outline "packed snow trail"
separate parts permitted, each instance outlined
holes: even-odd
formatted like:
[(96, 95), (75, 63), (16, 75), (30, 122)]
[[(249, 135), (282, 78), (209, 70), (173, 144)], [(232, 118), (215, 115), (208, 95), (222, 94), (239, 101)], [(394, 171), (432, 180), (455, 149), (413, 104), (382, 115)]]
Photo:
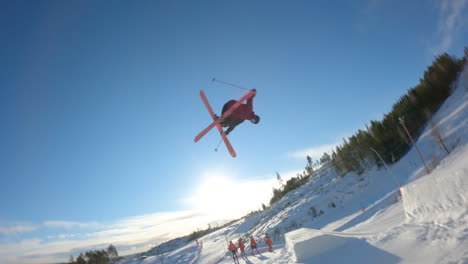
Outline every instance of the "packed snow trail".
[(402, 203), (396, 203), (358, 225), (343, 232), (330, 232), (308, 229), (300, 229), (286, 234), (287, 248), (295, 258), (298, 263), (425, 263), (468, 263), (468, 144), (465, 147), (456, 151), (435, 170), (431, 174), (414, 181), (403, 188), (403, 198)]
[(193, 264), (196, 263), (196, 262), (198, 259), (203, 248), (203, 241), (200, 241), (199, 244), (199, 246), (196, 254), (193, 259), (189, 262), (189, 264)]

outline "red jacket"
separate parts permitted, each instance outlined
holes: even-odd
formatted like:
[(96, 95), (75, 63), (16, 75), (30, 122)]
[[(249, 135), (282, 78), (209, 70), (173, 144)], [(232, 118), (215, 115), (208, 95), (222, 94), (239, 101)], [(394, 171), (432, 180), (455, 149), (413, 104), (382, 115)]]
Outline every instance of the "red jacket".
[(271, 241), (270, 237), (266, 237), (265, 240), (266, 244), (268, 244), (268, 245), (272, 244), (272, 239)]
[(256, 246), (257, 244), (254, 238), (251, 238), (250, 242), (251, 244), (251, 246)]
[[(246, 120), (251, 120), (255, 118), (255, 114), (253, 111), (253, 105), (252, 107), (253, 98), (249, 98), (251, 99), (248, 99), (246, 104), (242, 104), (237, 108), (227, 117), (220, 123), (224, 127), (228, 127), (228, 128), (225, 132), (227, 136), (235, 127), (241, 123)], [(229, 100), (224, 106), (222, 111), (223, 115), (225, 111), (226, 111), (233, 105), (238, 101), (235, 100)]]
[(239, 240), (238, 242), (238, 246), (242, 252), (243, 251), (244, 251), (245, 246), (242, 240)]
[[(233, 119), (240, 121), (249, 120), (253, 119), (255, 117), (255, 113), (253, 111), (253, 98), (249, 98), (251, 99), (248, 99), (246, 104), (242, 104), (232, 112), (229, 116)], [(230, 100), (224, 105), (223, 110), (227, 111), (227, 110), (238, 101), (235, 100)]]
[(231, 242), (228, 248), (230, 251), (234, 251), (237, 250), (237, 247), (232, 243)]

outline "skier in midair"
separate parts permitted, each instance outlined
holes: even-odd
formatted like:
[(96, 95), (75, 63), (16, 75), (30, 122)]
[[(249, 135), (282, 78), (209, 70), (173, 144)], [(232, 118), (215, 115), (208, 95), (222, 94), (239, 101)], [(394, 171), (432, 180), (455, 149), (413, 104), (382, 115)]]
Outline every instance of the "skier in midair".
[[(247, 100), (246, 104), (242, 104), (237, 108), (228, 116), (220, 123), (222, 127), (229, 127), (225, 132), (226, 136), (238, 125), (242, 123), (243, 121), (248, 120), (255, 124), (259, 124), (260, 118), (253, 110), (253, 98), (255, 95)], [(238, 101), (235, 100), (231, 100), (224, 104), (222, 111), (222, 115), (232, 106)], [(256, 89), (250, 90), (256, 92)]]

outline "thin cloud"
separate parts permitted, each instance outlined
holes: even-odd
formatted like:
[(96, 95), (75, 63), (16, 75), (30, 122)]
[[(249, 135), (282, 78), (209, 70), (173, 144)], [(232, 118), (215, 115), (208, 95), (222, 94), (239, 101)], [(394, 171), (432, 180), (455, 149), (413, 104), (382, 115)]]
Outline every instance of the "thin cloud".
[(63, 240), (77, 237), (77, 235), (75, 234), (61, 234), (57, 235), (53, 236), (54, 235), (47, 236), (48, 239), (53, 240)]
[(288, 157), (304, 159), (308, 156), (309, 156), (313, 159), (320, 159), (324, 153), (331, 153), (331, 151), (339, 144), (337, 143), (333, 144), (327, 144), (309, 148), (299, 150), (287, 153)]
[(52, 228), (62, 228), (66, 229), (79, 228), (88, 228), (99, 227), (99, 224), (95, 222), (85, 223), (78, 222), (64, 221), (47, 221), (43, 223), (45, 227)]
[(67, 229), (68, 233), (49, 236), (45, 239), (34, 238), (11, 242), (0, 243), (0, 263), (50, 263), (66, 261), (70, 255), (77, 256), (79, 253), (94, 249), (105, 249), (110, 243), (116, 247), (121, 255), (125, 255), (148, 250), (151, 245), (156, 245), (175, 237), (186, 235), (200, 227), (206, 226), (213, 219), (207, 215), (196, 211), (182, 211), (180, 212), (171, 212), (150, 214), (125, 218), (109, 223), (84, 223), (69, 221), (47, 221), (37, 226), (21, 224), (0, 227), (0, 234), (9, 235), (14, 235), (19, 232), (26, 232), (44, 229)]
[(435, 54), (439, 54), (448, 50), (452, 45), (458, 33), (467, 25), (466, 19), (467, 13), (464, 14), (465, 8), (467, 6), (468, 0), (442, 0), (439, 7), (440, 11), (439, 16), (437, 33), (436, 37), (440, 39), (435, 46), (431, 48), (431, 52)]
[(192, 211), (182, 211), (178, 212), (163, 212), (136, 216), (125, 218), (116, 222), (116, 226), (128, 227), (132, 227), (151, 226), (163, 224), (168, 222), (172, 222), (183, 221), (189, 219), (193, 219), (204, 215), (198, 212)]
[(10, 235), (20, 233), (25, 233), (35, 231), (38, 227), (33, 225), (27, 224), (15, 224), (11, 225), (5, 226), (0, 226), (0, 234), (6, 235)]

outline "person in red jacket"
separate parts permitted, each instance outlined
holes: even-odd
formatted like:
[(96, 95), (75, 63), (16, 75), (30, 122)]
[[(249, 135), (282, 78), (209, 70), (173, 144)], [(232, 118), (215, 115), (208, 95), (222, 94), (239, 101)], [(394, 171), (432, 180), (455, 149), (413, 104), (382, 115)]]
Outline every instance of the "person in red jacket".
[(245, 248), (244, 242), (243, 242), (242, 238), (239, 238), (238, 243), (238, 248), (240, 249), (241, 255), (242, 257), (246, 257)]
[(271, 252), (273, 251), (272, 245), (272, 241), (268, 234), (266, 234), (265, 237), (265, 241), (268, 246), (268, 251)]
[(234, 260), (237, 260), (238, 259), (237, 254), (237, 248), (233, 242), (231, 241), (230, 240), (228, 250), (231, 251), (232, 255)]
[[(260, 118), (253, 110), (253, 99), (255, 95), (247, 100), (246, 104), (242, 104), (237, 108), (227, 117), (221, 122), (221, 127), (229, 127), (225, 132), (226, 136), (238, 125), (242, 123), (243, 121), (248, 120), (255, 124), (259, 124)], [(238, 101), (235, 100), (230, 100), (223, 106), (222, 113), (223, 114), (232, 106)], [(256, 91), (254, 88), (252, 91)]]
[(257, 243), (252, 235), (250, 238), (250, 242), (252, 255), (254, 255), (254, 254), (253, 250), (256, 249), (258, 254), (260, 254), (259, 250), (257, 248)]

